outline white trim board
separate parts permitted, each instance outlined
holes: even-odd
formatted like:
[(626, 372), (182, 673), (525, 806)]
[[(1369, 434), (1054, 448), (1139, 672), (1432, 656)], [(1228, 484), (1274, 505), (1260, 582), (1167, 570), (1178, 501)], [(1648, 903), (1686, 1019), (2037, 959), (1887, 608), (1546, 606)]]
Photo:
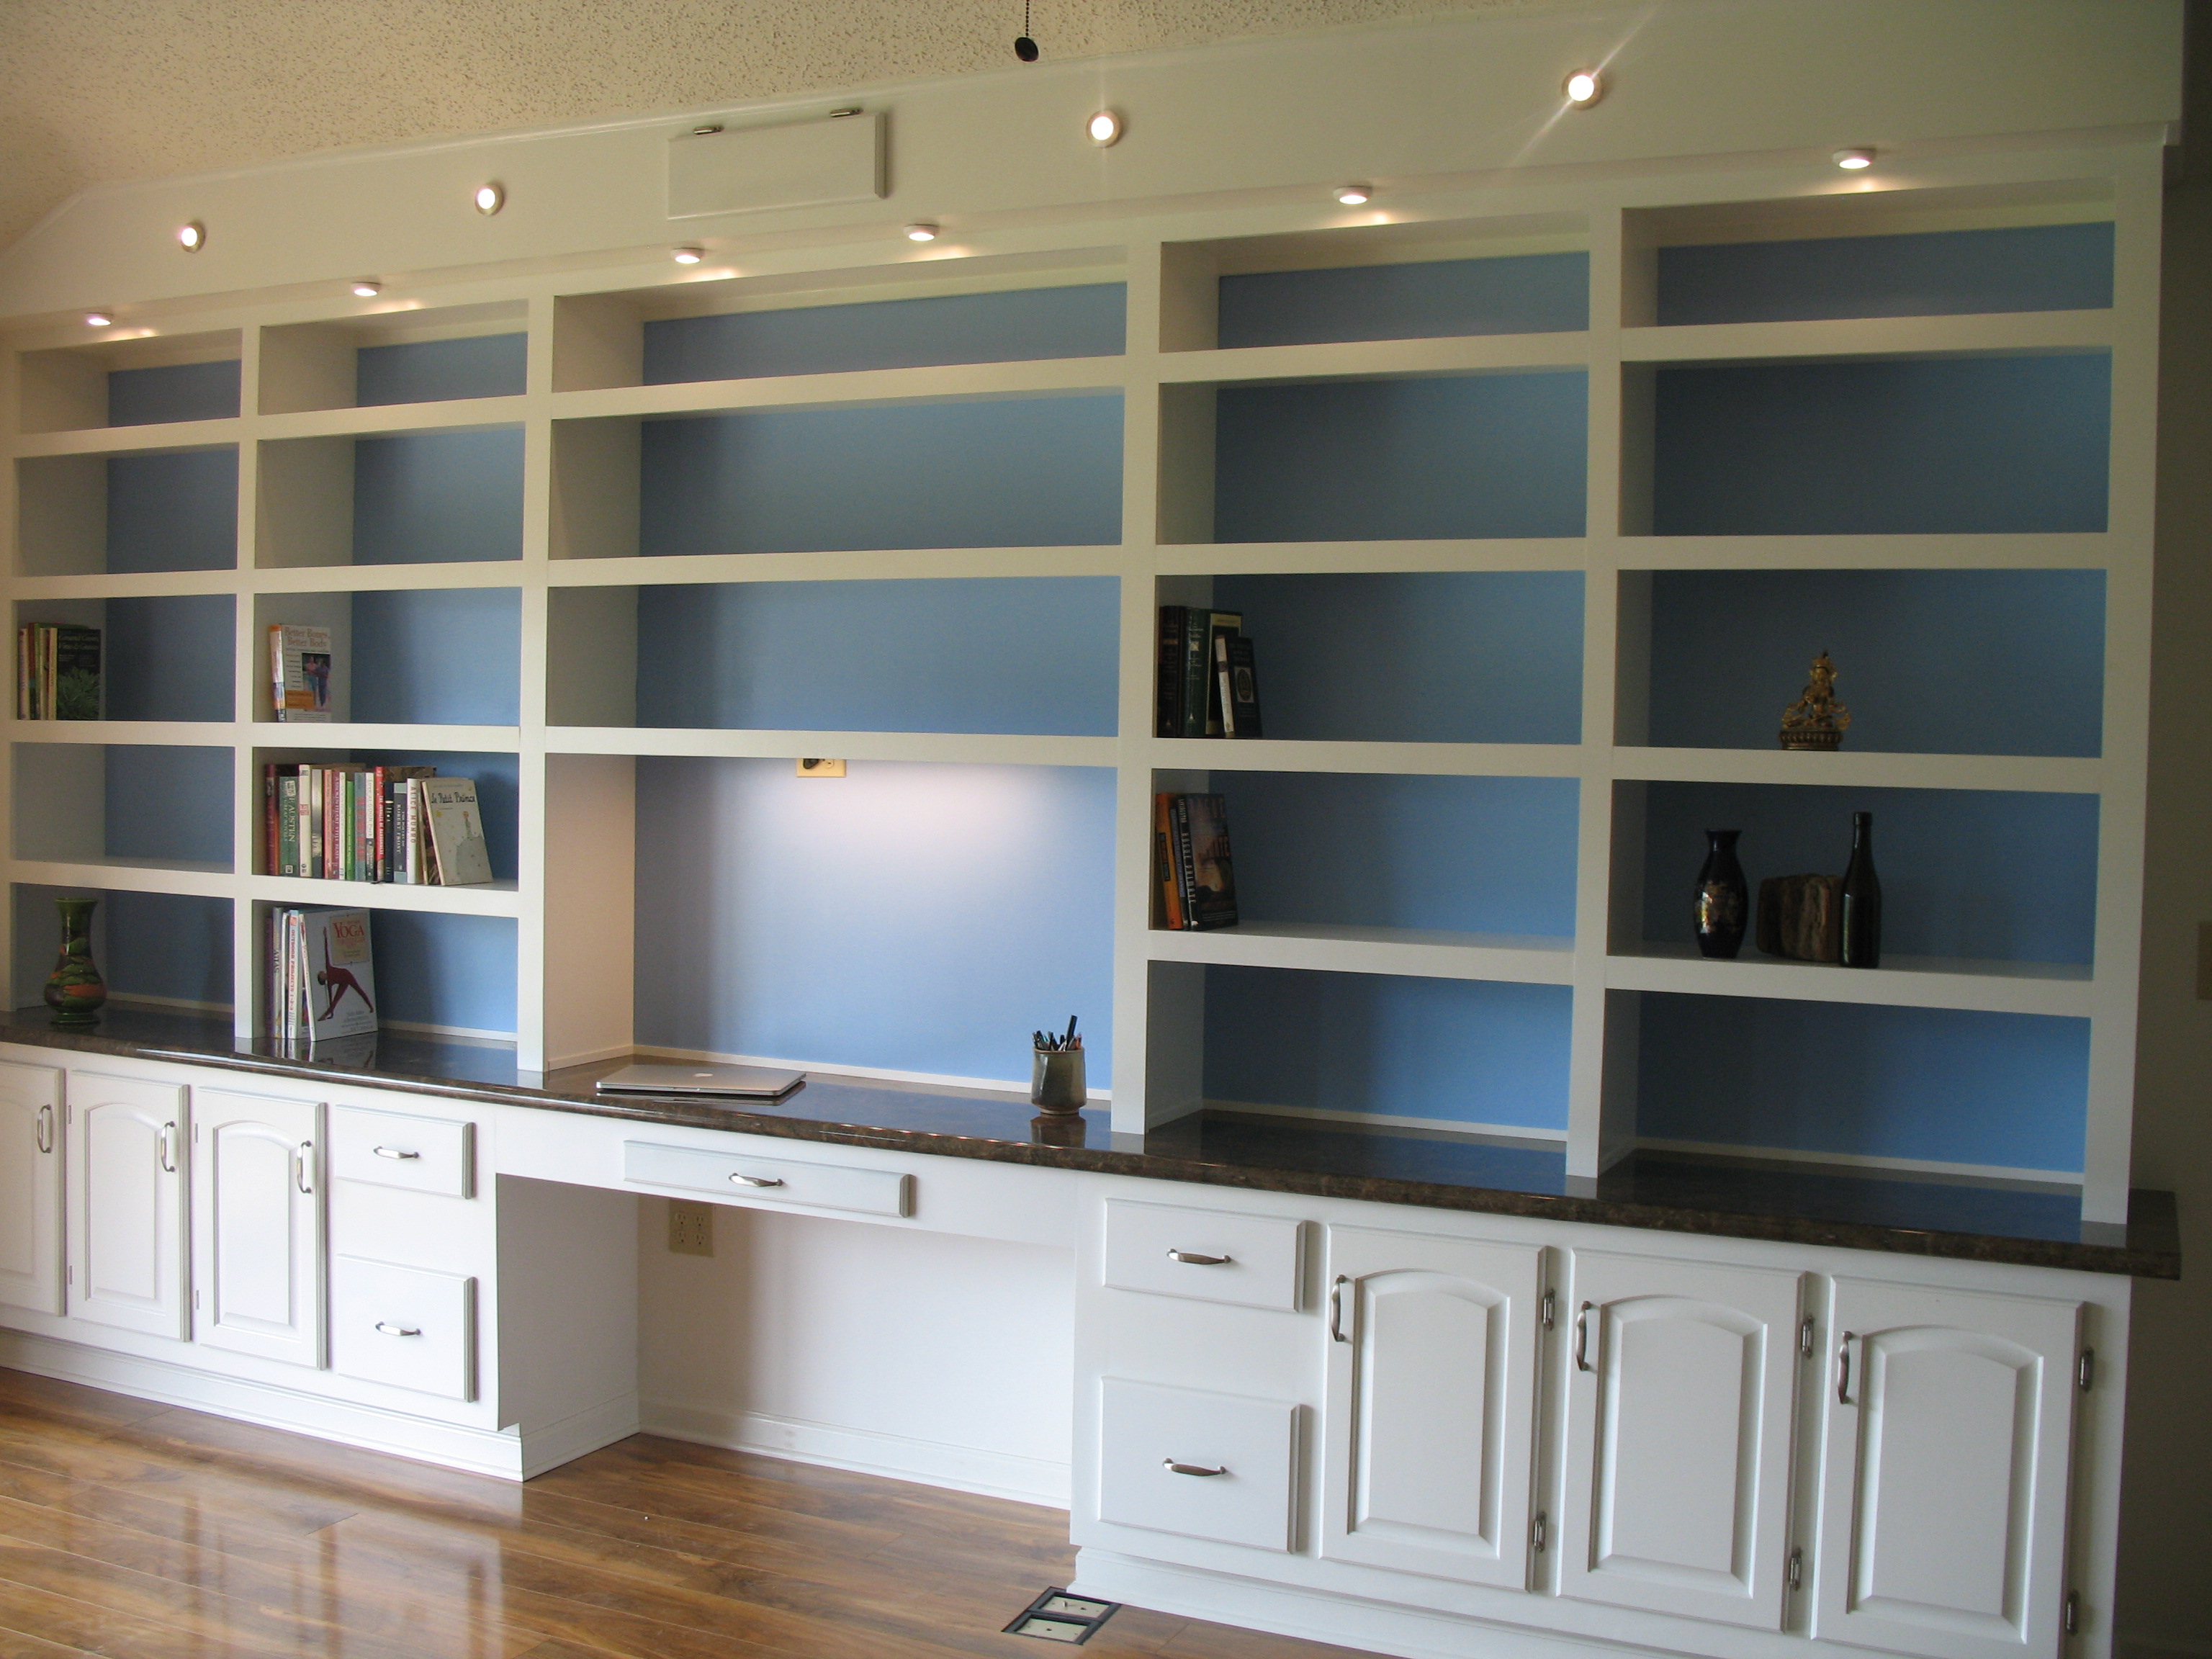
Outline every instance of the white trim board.
[(1777, 1161), (1869, 1170), (1889, 1170), (1902, 1174), (1958, 1176), (2027, 1183), (2040, 1187), (2080, 1187), (2084, 1180), (2081, 1172), (2035, 1169), (1674, 1139), (1638, 1138), (1632, 1149), (1748, 1160)]

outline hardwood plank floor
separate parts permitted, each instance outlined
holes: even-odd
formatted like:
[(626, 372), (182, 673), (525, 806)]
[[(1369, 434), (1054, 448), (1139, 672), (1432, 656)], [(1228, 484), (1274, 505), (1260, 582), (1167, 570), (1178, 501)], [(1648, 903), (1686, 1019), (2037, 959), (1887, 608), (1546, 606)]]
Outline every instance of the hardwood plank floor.
[[(1044, 1659), (1056, 1645), (1001, 1634), (1000, 1627), (1046, 1585), (1066, 1583), (1073, 1560), (1062, 1511), (639, 1436), (518, 1486), (0, 1369), (0, 1659)], [(1346, 1650), (1126, 1607), (1080, 1650), (1091, 1659), (1354, 1659)]]

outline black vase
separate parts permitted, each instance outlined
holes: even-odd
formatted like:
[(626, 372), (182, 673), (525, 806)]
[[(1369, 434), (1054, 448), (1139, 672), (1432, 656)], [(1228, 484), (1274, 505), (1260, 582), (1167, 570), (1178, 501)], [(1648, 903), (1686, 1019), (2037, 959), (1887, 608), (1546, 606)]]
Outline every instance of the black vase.
[(1694, 931), (1701, 953), (1707, 957), (1734, 959), (1738, 954), (1746, 930), (1748, 906), (1747, 884), (1734, 848), (1741, 831), (1734, 830), (1707, 830), (1708, 852), (1698, 878), (1693, 915)]

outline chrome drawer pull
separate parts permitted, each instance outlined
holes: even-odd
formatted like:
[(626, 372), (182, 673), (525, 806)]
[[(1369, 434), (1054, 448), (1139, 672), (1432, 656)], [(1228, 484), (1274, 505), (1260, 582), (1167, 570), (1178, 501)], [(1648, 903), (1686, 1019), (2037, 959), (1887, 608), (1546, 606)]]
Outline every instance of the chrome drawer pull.
[(404, 1328), (390, 1322), (379, 1321), (374, 1328), (378, 1333), (394, 1337), (419, 1337), (422, 1333), (419, 1328)]
[(728, 1176), (732, 1182), (757, 1188), (780, 1188), (786, 1184), (781, 1178), (762, 1177), (734, 1172)]
[(1588, 1356), (1589, 1316), (1595, 1305), (1591, 1302), (1586, 1300), (1581, 1304), (1576, 1317), (1572, 1360), (1577, 1370), (1589, 1371), (1592, 1369)]
[(1180, 1462), (1171, 1459), (1164, 1459), (1164, 1467), (1176, 1474), (1200, 1477), (1213, 1477), (1225, 1475), (1228, 1472), (1225, 1467), (1207, 1468)]
[(40, 1107), (37, 1115), (36, 1133), (38, 1149), (42, 1155), (51, 1155), (54, 1148), (54, 1109), (51, 1104)]
[(395, 1160), (417, 1160), (422, 1156), (418, 1151), (400, 1149), (381, 1146), (378, 1146), (373, 1148), (374, 1154), (380, 1158)]
[(1841, 1334), (1837, 1352), (1836, 1398), (1838, 1404), (1850, 1405), (1854, 1403), (1850, 1397), (1850, 1345), (1855, 1338), (1855, 1333), (1846, 1331)]
[(1225, 1255), (1211, 1255), (1171, 1248), (1165, 1253), (1170, 1259), (1184, 1264), (1206, 1266), (1230, 1265), (1232, 1259)]

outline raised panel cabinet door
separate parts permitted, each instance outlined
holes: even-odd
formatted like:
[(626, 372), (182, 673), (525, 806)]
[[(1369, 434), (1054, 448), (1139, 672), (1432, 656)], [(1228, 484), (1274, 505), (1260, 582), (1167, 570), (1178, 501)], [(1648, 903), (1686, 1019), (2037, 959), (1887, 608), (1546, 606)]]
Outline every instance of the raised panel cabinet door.
[(1322, 1553), (1332, 1559), (1472, 1583), (1526, 1587), (1529, 1555), (1540, 1249), (1353, 1228), (1331, 1228), (1328, 1237), (1326, 1401)]
[(58, 1069), (0, 1061), (0, 1304), (54, 1316), (64, 1312), (63, 1204), (64, 1168), (62, 1073)]
[(192, 1177), (194, 1329), (198, 1344), (307, 1366), (321, 1366), (325, 1352), (325, 1230), (320, 1164), (320, 1103), (200, 1089), (194, 1098)]
[(69, 1315), (83, 1321), (182, 1340), (189, 1335), (186, 1162), (189, 1129), (185, 1090), (180, 1086), (72, 1070), (66, 1082), (70, 1205)]
[(1835, 1288), (1826, 1393), (1820, 1534), (1815, 1559), (1814, 1635), (1836, 1641), (1934, 1659), (2047, 1659), (2063, 1648), (2066, 1533), (2081, 1310), (2079, 1304), (1838, 1279)]
[(1567, 1443), (1561, 1522), (1561, 1595), (1582, 1600), (1776, 1630), (1784, 1616), (1789, 1492), (1802, 1276), (1793, 1272), (1577, 1250), (1564, 1317), (1568, 1320)]

